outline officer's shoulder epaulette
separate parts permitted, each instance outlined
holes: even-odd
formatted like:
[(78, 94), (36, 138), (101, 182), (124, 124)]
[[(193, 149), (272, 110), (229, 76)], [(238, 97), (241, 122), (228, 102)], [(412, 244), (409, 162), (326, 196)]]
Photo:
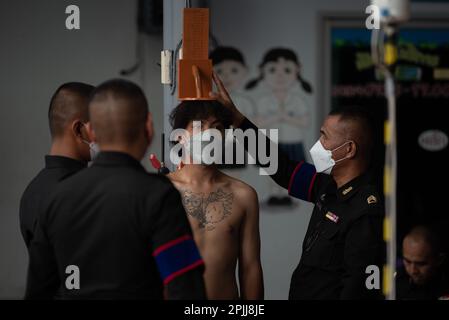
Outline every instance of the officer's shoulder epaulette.
[(384, 210), (383, 199), (375, 187), (370, 185), (366, 185), (359, 190), (357, 197), (358, 197), (357, 204), (360, 208), (358, 211), (360, 215), (370, 214), (368, 215), (384, 215)]
[(382, 200), (382, 199), (376, 187), (372, 185), (366, 185), (361, 188), (359, 192), (360, 192), (360, 196), (359, 194), (360, 199), (364, 202), (369, 206), (371, 206), (381, 204)]
[(377, 203), (378, 201), (377, 197), (375, 195), (371, 195), (367, 197), (367, 202), (369, 205), (373, 205)]

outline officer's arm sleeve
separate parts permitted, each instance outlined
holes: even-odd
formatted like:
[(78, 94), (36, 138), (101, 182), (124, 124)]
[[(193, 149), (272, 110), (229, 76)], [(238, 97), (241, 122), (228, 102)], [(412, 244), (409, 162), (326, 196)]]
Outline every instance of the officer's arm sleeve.
[(48, 239), (44, 229), (44, 226), (38, 221), (36, 228), (35, 235), (31, 243), (29, 250), (29, 262), (27, 280), (26, 286), (25, 299), (53, 299), (56, 295), (60, 282), (56, 260), (53, 249)]
[(350, 228), (346, 236), (344, 255), (344, 265), (345, 271), (343, 281), (343, 289), (341, 293), (341, 299), (377, 299), (381, 298), (381, 292), (380, 287), (382, 278), (381, 273), (385, 251), (382, 235), (382, 230), (383, 216), (374, 210), (369, 209), (369, 212), (361, 216)]
[(195, 244), (186, 214), (182, 204), (181, 198), (177, 190), (172, 187), (164, 195), (161, 200), (161, 205), (156, 222), (153, 229), (152, 236), (152, 253), (158, 267), (161, 277), (166, 288), (167, 295), (169, 300), (200, 299), (206, 299), (203, 277), (204, 265), (203, 261)]
[(27, 250), (30, 246), (30, 245), (32, 237), (29, 226), (33, 224), (29, 221), (29, 207), (26, 199), (24, 198), (28, 196), (24, 194), (21, 199), (20, 204), (19, 211), (20, 223), (20, 227), (21, 233), (25, 243)]
[[(315, 202), (316, 187), (318, 183), (317, 178), (317, 174), (314, 166), (303, 161), (300, 162), (291, 160), (279, 147), (279, 145), (275, 143), (266, 136), (257, 134), (258, 130), (257, 126), (246, 118), (245, 118), (239, 127), (244, 131), (249, 129), (256, 131), (257, 146), (259, 146), (259, 138), (264, 137), (266, 146), (265, 150), (271, 151), (276, 149), (278, 157), (277, 156), (278, 165), (277, 170), (274, 174), (270, 176), (276, 183), (287, 190), (291, 196), (304, 200), (304, 201)], [(263, 166), (259, 160), (258, 154), (250, 154), (256, 161), (259, 166)], [(250, 152), (251, 150), (246, 142), (238, 141), (245, 146), (246, 151)]]

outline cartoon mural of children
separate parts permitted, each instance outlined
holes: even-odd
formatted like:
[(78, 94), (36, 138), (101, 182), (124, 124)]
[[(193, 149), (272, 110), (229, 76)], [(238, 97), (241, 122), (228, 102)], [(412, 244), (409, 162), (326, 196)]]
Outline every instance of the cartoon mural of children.
[(256, 109), (254, 104), (249, 95), (244, 92), (244, 86), (248, 76), (248, 68), (246, 65), (245, 60), (241, 52), (237, 49), (233, 47), (229, 47), (219, 46), (210, 53), (210, 58), (213, 64), (215, 72), (219, 75), (230, 94), (235, 104), (239, 106), (239, 108), (244, 115), (251, 118), (256, 116)]
[[(301, 75), (301, 65), (296, 54), (292, 50), (284, 48), (273, 48), (266, 53), (259, 67), (260, 73), (259, 77), (249, 82), (246, 87), (251, 93), (257, 107), (257, 116), (253, 118), (259, 127), (269, 129), (279, 129), (279, 142), (280, 148), (290, 156), (290, 158), (300, 161), (305, 159), (304, 144), (308, 127), (310, 123), (310, 107), (307, 102), (307, 98), (304, 92), (310, 94), (312, 91), (310, 84), (303, 79)], [(271, 185), (271, 195), (268, 200), (268, 204), (277, 205), (291, 205), (291, 200), (283, 190), (270, 181)]]

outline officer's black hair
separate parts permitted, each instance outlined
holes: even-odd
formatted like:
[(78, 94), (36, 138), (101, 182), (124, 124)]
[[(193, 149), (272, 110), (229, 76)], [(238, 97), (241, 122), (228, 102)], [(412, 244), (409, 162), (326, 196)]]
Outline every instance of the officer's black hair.
[(230, 127), (232, 123), (232, 113), (219, 102), (215, 100), (195, 100), (191, 101), (183, 101), (170, 113), (170, 122), (173, 129), (186, 129), (191, 121), (196, 121), (207, 120), (208, 118), (213, 117), (217, 119), (222, 124), (225, 129)]
[(373, 124), (371, 120), (373, 116), (366, 107), (354, 105), (344, 105), (333, 108), (329, 114), (329, 116), (339, 116), (341, 121), (350, 121), (354, 122), (358, 124), (358, 148), (367, 164), (369, 165), (371, 157), (373, 145)]
[[(95, 87), (91, 85), (79, 82), (69, 82), (63, 84), (57, 88), (50, 101), (48, 112), (49, 127), (52, 139), (59, 137), (62, 135), (66, 126), (77, 117), (81, 118), (84, 121), (88, 122), (88, 106), (87, 102)], [(82, 98), (86, 99), (86, 103), (79, 103), (75, 99), (77, 98)]]
[(358, 105), (340, 105), (333, 107), (331, 111), (330, 110), (329, 115), (340, 115), (343, 117), (353, 117), (368, 118), (371, 116), (371, 112), (366, 108), (362, 106)]
[[(262, 72), (262, 68), (269, 62), (275, 62), (282, 58), (286, 60), (294, 62), (299, 68), (301, 65), (297, 56), (293, 50), (285, 48), (273, 48), (267, 52), (264, 56), (262, 63), (259, 65), (260, 73), (259, 77), (255, 79), (249, 81), (245, 88), (248, 90), (255, 88), (261, 80), (263, 80), (264, 76)], [(305, 92), (310, 93), (313, 91), (311, 85), (307, 81), (303, 79), (301, 75), (298, 72), (297, 78)]]
[(216, 65), (221, 63), (221, 62), (229, 60), (238, 62), (242, 64), (244, 66), (246, 66), (245, 60), (241, 52), (237, 49), (233, 47), (230, 47), (220, 46), (216, 48), (210, 53), (210, 58), (212, 61), (213, 65)]
[[(130, 81), (122, 79), (112, 79), (101, 84), (93, 91), (89, 105), (89, 112), (93, 128), (95, 131), (98, 142), (117, 143), (124, 143), (131, 144), (138, 138), (141, 133), (147, 119), (148, 113), (148, 104), (145, 95), (139, 86)], [(103, 103), (110, 100), (110, 102)]]

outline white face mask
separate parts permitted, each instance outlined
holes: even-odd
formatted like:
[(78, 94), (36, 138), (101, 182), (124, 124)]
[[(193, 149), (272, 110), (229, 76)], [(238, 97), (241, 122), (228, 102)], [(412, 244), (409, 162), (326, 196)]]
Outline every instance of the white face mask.
[(100, 150), (98, 144), (94, 142), (89, 142), (85, 140), (82, 141), (87, 144), (89, 146), (90, 158), (92, 162), (100, 152)]
[(202, 139), (202, 132), (199, 132), (199, 133), (192, 135), (189, 137), (184, 139), (184, 150), (186, 151), (186, 155), (191, 158), (191, 163), (198, 164), (202, 163), (202, 151), (204, 148), (209, 142), (210, 141), (205, 141), (205, 138)]
[[(92, 141), (92, 142), (85, 140), (81, 137), (82, 141), (89, 146), (90, 157), (90, 161), (93, 161), (100, 152), (100, 150), (98, 144)], [(87, 124), (85, 123), (82, 124), (86, 127), (87, 127)]]
[(184, 148), (187, 154), (191, 159), (191, 163), (196, 164), (205, 164), (220, 163), (224, 157), (224, 153), (229, 151), (233, 146), (233, 139), (226, 139), (223, 135), (222, 138), (219, 150), (212, 155), (209, 151), (213, 146), (213, 137), (209, 130), (205, 130), (205, 131), (192, 135), (188, 138), (184, 138)]
[(332, 157), (332, 153), (342, 147), (351, 142), (349, 140), (340, 146), (332, 150), (328, 150), (323, 147), (319, 139), (311, 149), (310, 148), (310, 153), (315, 167), (317, 172), (320, 173), (330, 174), (335, 164), (346, 159), (346, 158), (335, 160)]

